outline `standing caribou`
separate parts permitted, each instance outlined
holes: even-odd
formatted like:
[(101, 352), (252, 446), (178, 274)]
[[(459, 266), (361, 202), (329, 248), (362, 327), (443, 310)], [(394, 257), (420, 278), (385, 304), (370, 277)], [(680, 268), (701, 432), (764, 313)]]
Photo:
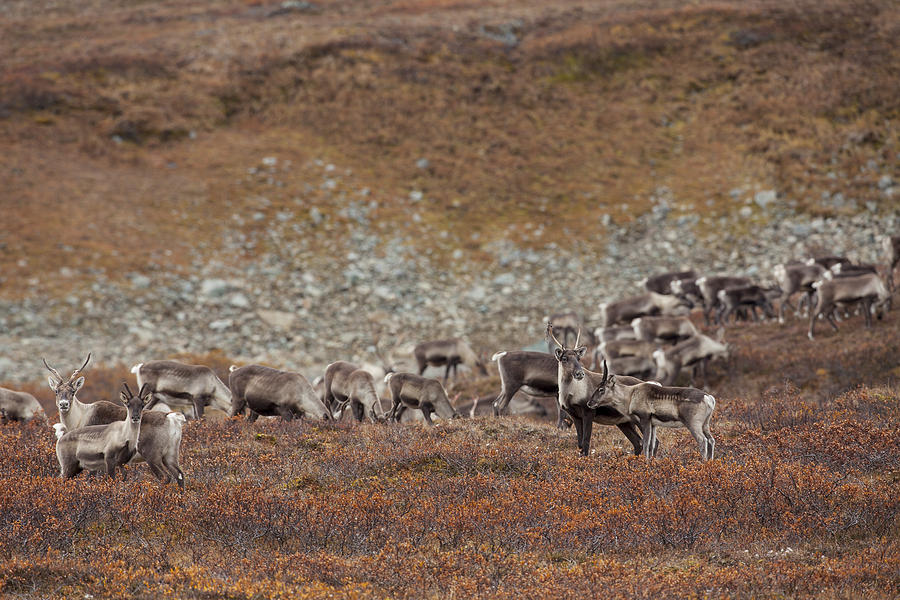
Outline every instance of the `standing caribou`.
[(0, 388), (0, 409), (4, 419), (12, 421), (21, 421), (26, 422), (36, 417), (41, 417), (46, 418), (43, 414), (43, 410), (40, 404), (35, 397), (28, 393), (4, 388)]
[[(56, 447), (56, 453), (60, 467), (60, 475), (64, 480), (73, 477), (83, 470), (94, 472), (105, 470), (109, 478), (114, 478), (116, 469), (125, 465), (134, 457), (137, 451), (138, 439), (142, 418), (142, 410), (150, 398), (150, 393), (144, 386), (136, 397), (125, 384), (120, 396), (127, 413), (124, 420), (101, 425), (91, 425), (63, 433), (61, 428), (55, 428), (58, 436)], [(127, 474), (123, 469), (123, 480)]]
[[(501, 383), (501, 390), (493, 404), (493, 411), (495, 416), (499, 416), (507, 407), (519, 391), (523, 390), (532, 395), (558, 397), (558, 389), (557, 362), (553, 355), (541, 352), (525, 351), (502, 351), (494, 354), (492, 360), (497, 362)], [(559, 404), (557, 401), (557, 427), (564, 428), (565, 413), (561, 412)]]
[(816, 291), (816, 304), (810, 311), (810, 318), (808, 336), (810, 340), (814, 339), (814, 328), (817, 317), (822, 314), (836, 332), (838, 329), (834, 314), (834, 310), (838, 304), (847, 304), (862, 303), (866, 328), (871, 327), (871, 318), (873, 310), (877, 309), (880, 318), (891, 297), (890, 293), (884, 283), (877, 274), (865, 274), (859, 276), (843, 278), (825, 279), (812, 283)]
[(392, 408), (388, 417), (395, 421), (399, 421), (403, 413), (409, 408), (419, 409), (422, 413), (428, 426), (433, 425), (430, 414), (434, 413), (444, 419), (454, 419), (460, 416), (450, 403), (445, 390), (439, 381), (410, 373), (389, 373), (384, 380), (390, 389), (392, 401)]
[[(137, 445), (136, 461), (144, 459), (154, 476), (164, 483), (172, 481), (184, 487), (184, 476), (179, 460), (182, 432), (185, 419), (181, 413), (146, 411), (143, 417)], [(83, 403), (75, 396), (84, 384), (83, 372), (91, 358), (90, 352), (83, 365), (66, 378), (42, 359), (44, 365), (51, 373), (48, 379), (49, 386), (54, 392), (60, 419), (58, 431), (74, 431), (85, 427), (115, 423), (126, 418), (127, 412), (121, 405), (106, 401)]]
[(331, 415), (306, 378), (301, 374), (258, 365), (250, 365), (239, 367), (232, 365), (229, 369), (229, 381), (231, 405), (228, 415), (232, 417), (243, 412), (245, 408), (250, 408), (248, 422), (253, 423), (261, 416), (279, 416), (284, 420), (289, 421), (296, 417), (310, 417), (330, 421)]
[(153, 396), (148, 409), (161, 400), (170, 407), (181, 409), (192, 409), (194, 418), (202, 418), (206, 405), (227, 413), (231, 406), (231, 391), (216, 375), (210, 367), (199, 365), (192, 365), (170, 360), (157, 360), (134, 365), (130, 371), (136, 375), (138, 387), (142, 387), (146, 382)]
[(814, 264), (778, 264), (773, 269), (773, 274), (781, 290), (782, 299), (778, 315), (779, 323), (784, 323), (784, 313), (786, 308), (790, 306), (790, 297), (797, 292), (803, 292), (807, 301), (807, 305), (811, 304), (810, 300), (814, 292), (812, 284), (821, 278), (826, 269), (820, 265)]
[(611, 410), (626, 416), (632, 424), (639, 424), (644, 441), (643, 454), (649, 459), (655, 456), (658, 446), (656, 427), (686, 427), (698, 444), (702, 460), (714, 459), (715, 443), (709, 425), (716, 403), (713, 396), (701, 390), (693, 388), (667, 387), (648, 382), (632, 384), (610, 374), (604, 363), (604, 373), (587, 403), (587, 407), (594, 410)]
[(413, 352), (419, 369), (419, 375), (423, 374), (428, 366), (446, 366), (443, 382), (446, 383), (451, 369), (453, 368), (454, 380), (457, 376), (458, 365), (463, 364), (472, 367), (477, 368), (482, 375), (487, 375), (485, 365), (466, 342), (459, 338), (424, 342), (416, 345)]
[(687, 270), (678, 272), (668, 272), (645, 278), (640, 284), (649, 292), (654, 292), (659, 294), (670, 295), (675, 293), (672, 287), (672, 283), (677, 280), (695, 279), (697, 276), (696, 272), (692, 270)]
[(751, 281), (745, 277), (716, 276), (712, 277), (701, 277), (695, 281), (702, 295), (704, 307), (704, 318), (706, 323), (709, 324), (712, 317), (719, 308), (720, 304), (718, 292), (727, 288), (752, 285)]
[(327, 366), (324, 377), (324, 403), (337, 420), (346, 406), (350, 406), (357, 421), (362, 421), (365, 416), (373, 422), (383, 422), (385, 418), (380, 401), (376, 392), (372, 374), (354, 364), (344, 361), (338, 361)]
[(588, 406), (589, 401), (599, 385), (606, 380), (608, 373), (605, 368), (603, 375), (589, 371), (583, 368), (580, 362), (586, 350), (585, 346), (578, 346), (578, 338), (574, 347), (570, 349), (561, 344), (552, 334), (552, 324), (547, 325), (547, 334), (557, 346), (555, 353), (557, 370), (558, 403), (575, 421), (578, 447), (582, 456), (588, 456), (593, 423), (616, 425), (632, 444), (636, 455), (640, 455), (642, 448), (642, 440), (635, 425), (629, 417), (614, 408), (602, 407), (595, 409)]
[(715, 357), (728, 357), (729, 347), (723, 342), (724, 330), (720, 328), (717, 341), (703, 334), (699, 334), (670, 347), (658, 349), (652, 355), (657, 367), (655, 378), (665, 385), (670, 385), (674, 383), (683, 367), (692, 366), (691, 381), (692, 386), (698, 372), (702, 375), (704, 388), (706, 384), (706, 372), (708, 362)]
[(687, 314), (690, 308), (687, 302), (675, 296), (664, 295), (653, 292), (648, 293), (614, 302), (604, 302), (599, 305), (602, 327), (608, 327), (620, 323), (627, 323), (636, 318), (651, 315), (670, 315)]
[(888, 279), (889, 289), (894, 290), (894, 281), (893, 274), (900, 262), (900, 236), (886, 236), (882, 237), (882, 244), (887, 258), (888, 266)]

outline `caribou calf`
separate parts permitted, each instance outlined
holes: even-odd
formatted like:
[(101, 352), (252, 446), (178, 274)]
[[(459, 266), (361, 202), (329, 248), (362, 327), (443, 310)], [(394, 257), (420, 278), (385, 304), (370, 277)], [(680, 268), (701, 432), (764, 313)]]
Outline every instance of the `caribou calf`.
[(231, 393), (228, 387), (219, 379), (210, 367), (199, 365), (191, 365), (169, 360), (158, 360), (134, 365), (130, 371), (135, 374), (139, 388), (146, 382), (154, 395), (147, 409), (161, 401), (171, 407), (181, 409), (193, 409), (195, 419), (202, 418), (206, 405), (225, 413), (229, 411), (231, 404)]
[(428, 425), (434, 425), (430, 415), (434, 413), (444, 419), (454, 419), (460, 416), (450, 403), (445, 390), (439, 381), (410, 373), (389, 373), (384, 380), (388, 385), (391, 393), (392, 401), (392, 407), (389, 418), (395, 421), (399, 421), (403, 413), (409, 408), (420, 409)]
[(685, 426), (696, 441), (703, 461), (714, 459), (715, 441), (710, 430), (710, 421), (717, 402), (713, 396), (699, 389), (661, 386), (648, 382), (629, 385), (604, 371), (604, 376), (588, 402), (588, 407), (597, 410), (604, 409), (613, 410), (630, 418), (632, 423), (639, 424), (644, 441), (643, 454), (648, 460), (656, 454), (657, 447), (656, 428)]
[(345, 407), (350, 406), (357, 421), (362, 421), (365, 415), (373, 422), (383, 422), (385, 418), (380, 401), (376, 392), (372, 374), (354, 364), (342, 360), (328, 365), (324, 377), (324, 403), (333, 414), (335, 419), (339, 419)]
[(0, 388), (0, 410), (6, 420), (27, 422), (36, 417), (46, 419), (41, 406), (34, 396), (26, 392), (17, 391), (4, 388)]
[(608, 327), (620, 323), (630, 322), (636, 318), (651, 315), (668, 315), (687, 314), (689, 307), (685, 301), (674, 296), (663, 295), (651, 292), (611, 303), (605, 302), (599, 305), (602, 325)]
[[(127, 416), (125, 420), (102, 425), (92, 425), (64, 433), (57, 441), (56, 453), (60, 467), (60, 475), (64, 480), (73, 477), (83, 470), (94, 472), (104, 470), (110, 478), (114, 478), (116, 469), (128, 463), (136, 454), (143, 407), (149, 402), (151, 394), (144, 385), (136, 397), (125, 384), (120, 397), (127, 410)], [(61, 431), (57, 427), (57, 435)]]
[(465, 364), (471, 367), (477, 368), (482, 375), (488, 375), (484, 364), (466, 342), (459, 338), (424, 342), (416, 345), (413, 352), (419, 368), (419, 375), (423, 374), (428, 366), (446, 366), (443, 382), (447, 381), (451, 368), (453, 369), (454, 380), (457, 376), (457, 372), (459, 364)]
[(862, 303), (866, 327), (871, 327), (871, 318), (873, 309), (877, 309), (880, 317), (891, 297), (887, 288), (881, 278), (873, 274), (867, 274), (854, 277), (825, 279), (812, 284), (817, 293), (815, 306), (810, 312), (810, 321), (808, 335), (810, 340), (814, 340), (814, 326), (819, 315), (824, 315), (835, 331), (839, 330), (834, 315), (834, 310), (838, 304), (845, 304)]
[(231, 403), (229, 416), (241, 415), (245, 408), (250, 408), (248, 422), (253, 423), (261, 416), (280, 416), (285, 422), (295, 418), (311, 417), (316, 419), (331, 420), (331, 415), (306, 378), (298, 373), (279, 370), (259, 365), (249, 365), (242, 367), (230, 366), (229, 380)]
[[(721, 290), (717, 294), (720, 307), (716, 317), (716, 324), (723, 323), (740, 308), (750, 308), (755, 321), (759, 319), (755, 308), (760, 307), (768, 318), (775, 318), (775, 311), (770, 300), (769, 296), (774, 295), (773, 290), (764, 288), (757, 285), (733, 287)], [(776, 295), (780, 295), (780, 289)]]
[(691, 385), (693, 386), (698, 370), (702, 375), (704, 388), (706, 384), (706, 371), (708, 362), (715, 357), (727, 357), (729, 352), (728, 346), (721, 341), (723, 330), (719, 329), (719, 341), (702, 334), (695, 336), (668, 348), (656, 350), (652, 355), (657, 369), (655, 378), (665, 385), (670, 385), (674, 383), (683, 367), (694, 366), (691, 375)]

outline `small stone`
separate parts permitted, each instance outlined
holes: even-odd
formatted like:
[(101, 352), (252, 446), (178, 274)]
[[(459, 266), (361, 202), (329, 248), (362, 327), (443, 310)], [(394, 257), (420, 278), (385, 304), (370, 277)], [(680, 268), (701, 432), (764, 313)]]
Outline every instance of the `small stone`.
[(884, 175), (879, 178), (877, 185), (880, 190), (885, 190), (893, 186), (893, 178), (889, 175)]
[(752, 210), (749, 206), (745, 206), (740, 209), (739, 214), (742, 218), (750, 218), (752, 215)]
[(276, 157), (267, 156), (269, 157), (264, 157), (261, 162), (264, 166), (272, 167), (276, 166), (278, 161)]
[(211, 322), (208, 327), (214, 331), (223, 331), (229, 329), (233, 326), (233, 321), (230, 319), (222, 319)]
[(290, 329), (295, 319), (295, 315), (289, 312), (273, 310), (258, 310), (256, 314), (263, 322), (276, 329), (285, 330)]
[(139, 274), (131, 275), (131, 282), (134, 287), (140, 289), (145, 289), (150, 287), (151, 283), (151, 279), (144, 275)]
[(776, 201), (777, 197), (777, 194), (775, 190), (765, 190), (756, 193), (754, 197), (754, 202), (761, 208), (766, 208), (770, 204)]
[(430, 164), (430, 161), (426, 158), (420, 158), (416, 163), (417, 168), (421, 169), (425, 169), (429, 168)]
[(419, 190), (414, 190), (409, 193), (409, 199), (414, 202), (418, 202), (422, 200), (424, 196), (423, 192)]
[(310, 218), (313, 222), (315, 226), (321, 224), (325, 217), (318, 208), (314, 206), (314, 207), (310, 208), (309, 213)]
[(237, 308), (246, 308), (250, 306), (250, 301), (244, 294), (240, 293), (236, 293), (229, 298), (228, 303), (230, 305)]

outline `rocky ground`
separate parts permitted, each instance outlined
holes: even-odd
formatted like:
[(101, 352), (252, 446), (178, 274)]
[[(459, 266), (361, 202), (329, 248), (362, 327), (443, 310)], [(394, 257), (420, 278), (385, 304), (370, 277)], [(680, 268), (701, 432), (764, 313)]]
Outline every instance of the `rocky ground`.
[[(731, 191), (735, 210), (727, 217), (705, 217), (701, 207), (658, 188), (653, 210), (621, 226), (598, 210), (595, 240), (573, 239), (538, 225), (533, 228), (533, 249), (504, 242), (479, 247), (478, 240), (448, 240), (459, 248), (440, 257), (430, 251), (432, 241), (447, 244), (446, 234), (424, 223), (420, 240), (394, 236), (389, 224), (379, 223), (379, 204), (370, 190), (355, 186), (352, 174), (318, 160), (322, 178), (295, 191), (297, 211), (266, 211), (267, 198), (259, 197), (260, 212), (227, 216), (235, 225), (216, 248), (196, 248), (191, 272), (172, 272), (156, 262), (124, 279), (98, 269), (66, 297), (0, 301), (0, 382), (41, 378), (41, 355), (62, 369), (71, 368), (90, 350), (98, 363), (131, 363), (186, 353), (203, 354), (217, 349), (241, 362), (259, 362), (294, 369), (314, 378), (334, 359), (375, 360), (373, 344), (379, 336), (386, 347), (400, 343), (399, 354), (414, 341), (464, 334), (480, 353), (527, 346), (540, 340), (543, 317), (550, 312), (573, 309), (592, 319), (598, 303), (639, 292), (638, 281), (650, 274), (686, 266), (711, 274), (744, 274), (766, 283), (775, 263), (816, 252), (848, 255), (860, 262), (881, 261), (880, 235), (900, 230), (900, 209), (879, 213), (842, 196), (821, 201), (856, 214), (839, 218), (818, 218), (797, 214), (778, 191), (750, 185)], [(246, 176), (264, 180), (278, 190), (280, 174), (291, 167), (265, 156)], [(900, 189), (889, 175), (878, 180), (879, 191), (889, 199)], [(476, 247), (494, 257), (489, 264), (468, 260), (468, 248)], [(413, 190), (408, 201), (409, 218), (416, 220), (416, 206), (429, 200)]]

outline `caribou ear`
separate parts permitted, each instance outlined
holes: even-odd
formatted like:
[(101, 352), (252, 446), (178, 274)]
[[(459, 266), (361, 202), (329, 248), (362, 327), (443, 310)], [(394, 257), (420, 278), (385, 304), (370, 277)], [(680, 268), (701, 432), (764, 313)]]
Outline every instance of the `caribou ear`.
[(120, 394), (119, 399), (120, 397), (121, 402), (127, 406), (129, 398), (125, 391), (121, 391)]
[(563, 349), (559, 348), (558, 348), (555, 350), (555, 354), (558, 361), (561, 360), (563, 353)]
[(580, 346), (582, 347), (575, 348), (574, 353), (575, 351), (576, 356), (580, 359), (583, 357), (586, 351), (586, 347), (584, 346)]
[(59, 382), (58, 381), (55, 377), (51, 375), (52, 376), (48, 376), (48, 384), (51, 390), (55, 392), (57, 387), (58, 387)]
[(85, 381), (85, 380), (84, 376), (81, 376), (75, 381), (73, 385), (74, 389), (74, 392), (77, 392), (83, 385)]

